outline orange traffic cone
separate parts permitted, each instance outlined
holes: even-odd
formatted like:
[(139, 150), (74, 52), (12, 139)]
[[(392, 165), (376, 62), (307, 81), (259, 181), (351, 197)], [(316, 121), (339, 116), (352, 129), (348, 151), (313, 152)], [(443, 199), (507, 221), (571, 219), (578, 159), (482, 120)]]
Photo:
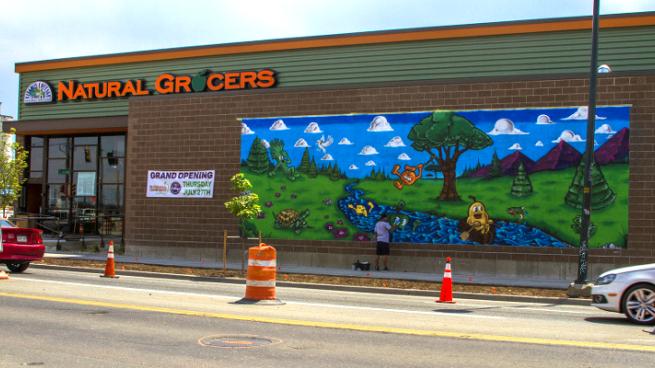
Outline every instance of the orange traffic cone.
[(109, 243), (107, 257), (106, 265), (104, 273), (105, 274), (100, 276), (102, 277), (113, 278), (118, 278), (115, 273), (114, 249), (113, 243), (110, 239)]
[(0, 280), (4, 280), (9, 279), (9, 278), (8, 274), (3, 270), (0, 270)]
[(453, 298), (452, 289), (453, 285), (452, 282), (451, 263), (451, 258), (447, 256), (444, 274), (442, 282), (442, 286), (440, 292), (439, 300), (435, 301), (438, 303), (456, 303), (451, 299)]

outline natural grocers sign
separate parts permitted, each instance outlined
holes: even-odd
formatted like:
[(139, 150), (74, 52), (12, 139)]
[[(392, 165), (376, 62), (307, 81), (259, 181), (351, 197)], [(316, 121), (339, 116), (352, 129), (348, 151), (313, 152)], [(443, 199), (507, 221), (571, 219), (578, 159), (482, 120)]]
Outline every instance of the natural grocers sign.
[(147, 197), (152, 198), (212, 198), (214, 185), (215, 170), (185, 171), (169, 171), (149, 170), (147, 182)]
[(151, 90), (144, 79), (113, 80), (105, 81), (82, 82), (75, 80), (58, 81), (55, 91), (47, 81), (35, 81), (28, 86), (24, 94), (23, 103), (30, 104), (71, 101), (98, 100), (157, 94), (174, 94), (213, 91), (253, 89), (271, 88), (277, 84), (277, 77), (275, 71), (271, 69), (260, 69), (262, 70), (244, 71), (215, 72), (208, 70), (201, 71), (193, 75), (176, 75), (169, 73), (164, 73), (157, 76)]

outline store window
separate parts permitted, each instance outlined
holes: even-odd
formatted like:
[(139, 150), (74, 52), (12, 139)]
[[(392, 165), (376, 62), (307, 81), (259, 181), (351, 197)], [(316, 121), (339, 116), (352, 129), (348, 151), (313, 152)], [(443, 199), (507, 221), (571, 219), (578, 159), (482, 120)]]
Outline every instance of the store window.
[(29, 152), (29, 178), (43, 178), (43, 171), (44, 139), (40, 137), (32, 137), (31, 140)]
[[(112, 235), (121, 235), (123, 230), (126, 137), (121, 135), (101, 136), (49, 137), (31, 137), (30, 184), (35, 188), (27, 194), (27, 202), (40, 213), (52, 216), (55, 223), (54, 227), (66, 233)], [(45, 186), (42, 193), (39, 188)], [(42, 205), (43, 211), (38, 210)]]

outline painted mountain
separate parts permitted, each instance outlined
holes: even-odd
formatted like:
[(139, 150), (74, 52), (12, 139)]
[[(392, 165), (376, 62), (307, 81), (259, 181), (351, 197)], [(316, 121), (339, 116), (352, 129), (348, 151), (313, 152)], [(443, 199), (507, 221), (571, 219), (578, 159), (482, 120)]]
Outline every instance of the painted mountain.
[[(535, 166), (535, 162), (531, 159), (519, 151), (515, 151), (515, 152), (507, 156), (500, 160), (501, 175), (507, 175), (512, 176), (516, 175), (519, 166), (522, 161), (526, 169), (529, 172), (533, 172), (532, 168)], [(487, 165), (479, 169), (468, 175), (468, 176), (473, 177), (486, 177), (490, 175), (491, 165)]]
[(528, 172), (533, 172), (549, 170), (558, 170), (570, 167), (577, 166), (582, 156), (572, 145), (562, 140), (545, 155), (538, 160), (532, 170), (528, 169)]
[(599, 148), (595, 152), (595, 159), (598, 164), (602, 165), (617, 162), (625, 162), (628, 160), (629, 144), (629, 128), (623, 128), (616, 133), (610, 138)]

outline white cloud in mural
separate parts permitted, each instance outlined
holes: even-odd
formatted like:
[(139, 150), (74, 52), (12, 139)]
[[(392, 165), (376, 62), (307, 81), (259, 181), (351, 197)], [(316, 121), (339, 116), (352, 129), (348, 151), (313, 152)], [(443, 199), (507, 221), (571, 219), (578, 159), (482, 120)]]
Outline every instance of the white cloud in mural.
[(609, 124), (605, 123), (606, 124), (602, 124), (599, 128), (598, 127), (595, 131), (596, 134), (612, 134), (616, 133)]
[(332, 161), (334, 160), (332, 156), (330, 155), (332, 154), (327, 153), (319, 160), (324, 161)]
[(355, 164), (351, 164), (348, 169), (351, 170), (359, 170), (359, 166), (358, 168)]
[(270, 144), (267, 140), (263, 139), (261, 139), (261, 143), (266, 149), (270, 148)]
[(522, 148), (520, 144), (519, 143), (515, 143), (508, 148), (510, 150), (522, 150)]
[(274, 131), (290, 130), (282, 119), (278, 119), (273, 123), (269, 129), (269, 130)]
[(544, 147), (544, 143), (540, 140), (538, 140), (535, 144), (536, 147)]
[(401, 137), (399, 136), (395, 136), (389, 140), (385, 146), (386, 147), (396, 148), (397, 147), (404, 147), (406, 146)]
[[(567, 117), (562, 119), (563, 120), (587, 120), (588, 116), (588, 107), (586, 106), (582, 106), (577, 108), (576, 112)], [(597, 115), (596, 114), (596, 119), (598, 120), (602, 120), (606, 119), (605, 117), (601, 117)]]
[(393, 131), (393, 129), (390, 125), (385, 116), (375, 116), (371, 122), (367, 131), (372, 132), (386, 132)]
[(247, 124), (246, 124), (242, 122), (241, 125), (241, 134), (244, 135), (251, 135), (256, 133), (248, 127)]
[(308, 143), (307, 143), (305, 139), (301, 138), (295, 142), (294, 147), (301, 148), (303, 148), (310, 147)]
[(379, 154), (375, 147), (368, 145), (367, 145), (363, 147), (359, 153), (359, 155), (374, 155)]
[(405, 153), (401, 153), (397, 158), (399, 160), (407, 161), (411, 160), (410, 156)]
[(376, 163), (372, 160), (370, 160), (366, 162), (365, 165), (366, 166), (376, 166)]
[(569, 130), (564, 130), (557, 139), (552, 141), (554, 143), (559, 143), (560, 141), (571, 142), (583, 142), (586, 141), (582, 139), (580, 135), (574, 133), (573, 131)]
[(542, 125), (555, 124), (548, 115), (544, 114), (542, 114), (538, 116), (536, 122), (537, 125)]
[(493, 129), (486, 134), (493, 135), (522, 135), (529, 134), (528, 132), (524, 132), (519, 129), (515, 127), (514, 123), (509, 119), (505, 118), (502, 118), (497, 120), (495, 124)]
[(323, 133), (320, 128), (318, 123), (316, 122), (310, 122), (306, 128), (305, 127), (304, 133), (315, 134)]
[(347, 137), (343, 137), (338, 143), (338, 145), (353, 145), (354, 143), (350, 141)]

